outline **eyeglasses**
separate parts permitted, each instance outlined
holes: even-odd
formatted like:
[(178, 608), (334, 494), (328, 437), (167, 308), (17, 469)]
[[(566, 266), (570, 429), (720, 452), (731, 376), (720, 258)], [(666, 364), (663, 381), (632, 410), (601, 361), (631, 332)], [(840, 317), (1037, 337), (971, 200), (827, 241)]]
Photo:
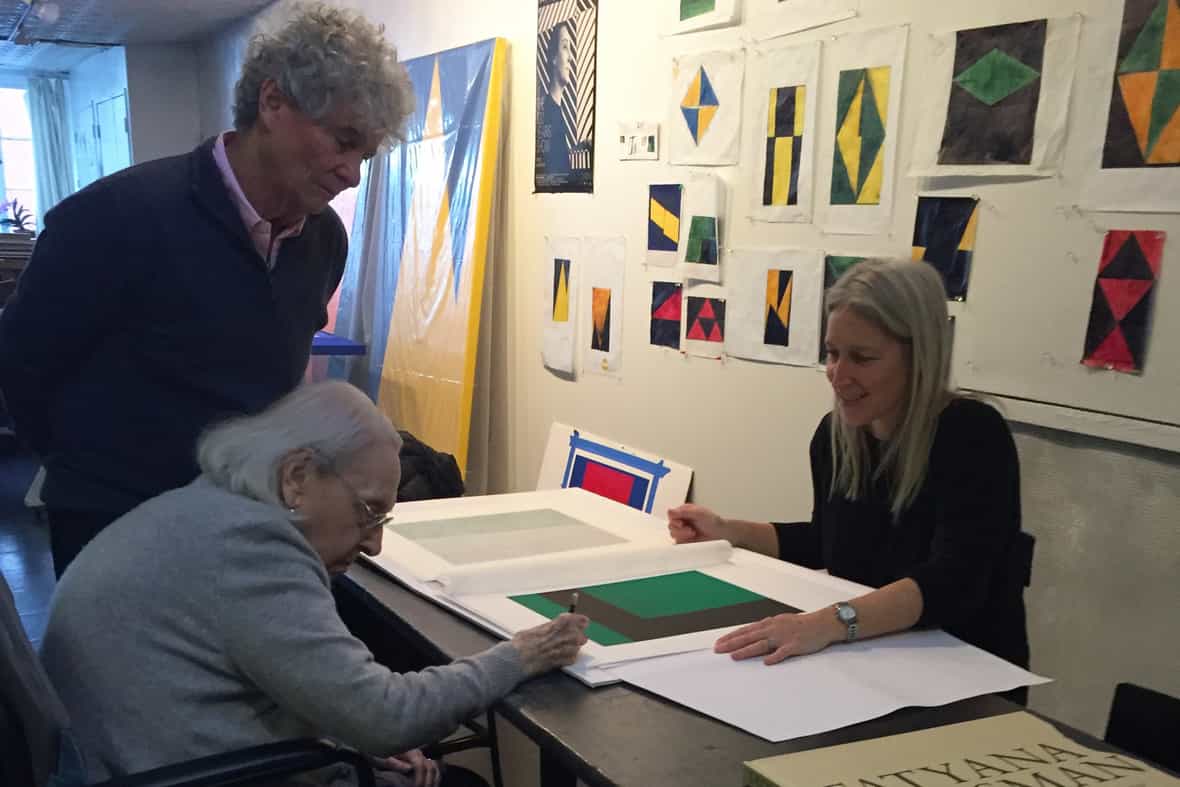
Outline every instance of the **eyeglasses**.
[(320, 457), (324, 469), (334, 475), (349, 492), (353, 498), (354, 506), (362, 515), (357, 525), (362, 532), (371, 532), (393, 521), (394, 517), (393, 512), (379, 512), (374, 510), (362, 497), (353, 485), (341, 474), (335, 468), (330, 462), (316, 452)]

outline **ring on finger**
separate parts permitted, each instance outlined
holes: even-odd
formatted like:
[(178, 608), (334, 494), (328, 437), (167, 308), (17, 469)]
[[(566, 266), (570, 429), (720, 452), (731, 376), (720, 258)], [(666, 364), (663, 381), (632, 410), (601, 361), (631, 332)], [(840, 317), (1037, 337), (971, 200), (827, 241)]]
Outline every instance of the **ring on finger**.
[(767, 637), (765, 641), (767, 642), (768, 652), (773, 652), (777, 649), (777, 645), (771, 637)]

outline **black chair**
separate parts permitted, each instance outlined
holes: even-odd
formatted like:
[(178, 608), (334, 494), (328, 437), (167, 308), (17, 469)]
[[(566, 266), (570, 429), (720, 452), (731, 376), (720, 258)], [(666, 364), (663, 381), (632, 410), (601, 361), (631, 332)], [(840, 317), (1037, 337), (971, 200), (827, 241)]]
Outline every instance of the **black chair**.
[(1117, 685), (1110, 711), (1104, 741), (1174, 772), (1180, 772), (1180, 703), (1180, 699), (1135, 684), (1123, 682)]
[[(9, 585), (0, 575), (0, 784), (42, 787), (52, 775), (71, 787), (84, 787), (82, 762), (70, 735), (69, 720), (21, 624)], [(374, 787), (374, 773), (366, 758), (354, 751), (311, 739), (276, 742), (174, 764), (102, 782), (102, 787), (226, 787), (255, 784), (339, 764), (350, 766), (356, 772), (358, 787)]]

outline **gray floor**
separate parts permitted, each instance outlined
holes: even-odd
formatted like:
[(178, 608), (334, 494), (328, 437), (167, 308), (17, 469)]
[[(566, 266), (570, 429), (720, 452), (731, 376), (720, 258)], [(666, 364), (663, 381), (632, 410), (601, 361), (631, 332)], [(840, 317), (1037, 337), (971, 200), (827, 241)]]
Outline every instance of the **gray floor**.
[(13, 592), (16, 604), (29, 637), (38, 646), (46, 624), (49, 604), (55, 584), (46, 526), (43, 520), (24, 506), (24, 496), (36, 472), (37, 464), (32, 456), (21, 450), (12, 436), (0, 436), (0, 570)]

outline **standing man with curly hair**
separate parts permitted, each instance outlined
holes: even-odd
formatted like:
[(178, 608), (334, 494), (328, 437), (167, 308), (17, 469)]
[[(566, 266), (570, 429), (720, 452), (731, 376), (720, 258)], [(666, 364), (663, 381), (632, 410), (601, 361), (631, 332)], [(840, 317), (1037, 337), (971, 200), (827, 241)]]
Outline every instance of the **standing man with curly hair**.
[(326, 324), (326, 306), (343, 275), (348, 237), (328, 201), (359, 182), (361, 162), (398, 137), (414, 102), (408, 76), (381, 29), (356, 14), (317, 4), (301, 8), (281, 31), (253, 38), (235, 91), (234, 128), (208, 140), (188, 154), (140, 164), (97, 181), (49, 211), (31, 261), (0, 320), (0, 386), (19, 435), (38, 453), (47, 468), (42, 494), (48, 510), (54, 566), (58, 575), (99, 530), (143, 501), (196, 477), (195, 442), (204, 427), (229, 415), (258, 412), (293, 389), (304, 374), (314, 333)]

